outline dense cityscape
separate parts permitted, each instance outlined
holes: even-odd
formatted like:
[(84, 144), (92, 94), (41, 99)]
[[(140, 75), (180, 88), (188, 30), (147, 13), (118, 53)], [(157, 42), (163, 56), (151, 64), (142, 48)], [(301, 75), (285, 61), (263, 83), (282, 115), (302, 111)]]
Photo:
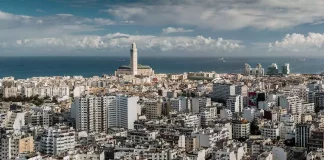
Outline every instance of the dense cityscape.
[(114, 160), (203, 160), (207, 159), (216, 160), (312, 160), (324, 158), (324, 120), (324, 87), (321, 75), (304, 75), (290, 73), (289, 64), (285, 64), (280, 68), (274, 63), (265, 70), (260, 63), (254, 69), (248, 64), (242, 64), (243, 74), (218, 74), (214, 72), (189, 72), (181, 74), (171, 74), (155, 73), (152, 67), (138, 64), (137, 59), (138, 55), (135, 42), (130, 48), (130, 64), (121, 66), (116, 71), (114, 76), (106, 75), (87, 78), (80, 76), (33, 77), (26, 79), (16, 79), (12, 77), (5, 77), (0, 80), (1, 93), (0, 112), (1, 133), (0, 159), (37, 160)]

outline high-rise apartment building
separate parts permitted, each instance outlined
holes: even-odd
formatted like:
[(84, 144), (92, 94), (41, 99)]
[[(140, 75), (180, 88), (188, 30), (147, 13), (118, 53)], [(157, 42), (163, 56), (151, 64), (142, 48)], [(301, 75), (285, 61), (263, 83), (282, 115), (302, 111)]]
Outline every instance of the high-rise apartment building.
[(45, 130), (45, 131), (41, 138), (41, 147), (40, 145), (41, 152), (50, 155), (57, 155), (65, 152), (74, 149), (76, 144), (75, 137), (76, 137), (74, 129), (64, 125), (56, 125)]
[(230, 96), (228, 100), (226, 101), (226, 105), (227, 109), (231, 110), (232, 113), (241, 113), (243, 110), (243, 97), (239, 95), (232, 95), (234, 96)]
[(76, 129), (80, 131), (97, 132), (103, 132), (107, 131), (107, 128), (114, 127), (118, 127), (122, 128), (133, 129), (134, 127), (133, 123), (136, 120), (139, 113), (138, 108), (138, 97), (130, 97), (122, 95), (110, 96), (98, 96), (88, 95), (76, 99), (74, 106), (75, 114), (76, 125)]

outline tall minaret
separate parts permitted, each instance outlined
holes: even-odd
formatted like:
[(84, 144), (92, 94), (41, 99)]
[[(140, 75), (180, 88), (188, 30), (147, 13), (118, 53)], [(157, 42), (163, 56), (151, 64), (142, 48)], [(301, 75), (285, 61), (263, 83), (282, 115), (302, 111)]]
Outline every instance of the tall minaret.
[(137, 75), (138, 66), (137, 57), (137, 50), (136, 45), (133, 41), (132, 46), (130, 50), (130, 64), (131, 74), (133, 75)]

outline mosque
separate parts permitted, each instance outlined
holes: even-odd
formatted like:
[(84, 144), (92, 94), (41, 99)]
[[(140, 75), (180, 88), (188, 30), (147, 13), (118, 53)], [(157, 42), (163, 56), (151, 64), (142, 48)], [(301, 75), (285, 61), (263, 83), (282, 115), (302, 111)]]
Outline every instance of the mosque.
[(146, 76), (150, 76), (154, 75), (154, 70), (149, 66), (138, 64), (138, 58), (136, 44), (134, 43), (133, 42), (130, 51), (130, 64), (128, 65), (123, 65), (118, 68), (115, 72), (115, 76), (124, 75), (128, 75), (139, 76), (137, 75)]

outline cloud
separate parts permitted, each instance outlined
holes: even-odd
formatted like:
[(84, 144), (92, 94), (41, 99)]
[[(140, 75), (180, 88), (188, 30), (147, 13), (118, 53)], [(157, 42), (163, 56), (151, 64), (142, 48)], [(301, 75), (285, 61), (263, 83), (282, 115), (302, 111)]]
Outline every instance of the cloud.
[(102, 49), (114, 51), (123, 51), (128, 48), (132, 42), (136, 42), (139, 49), (144, 50), (167, 51), (180, 51), (193, 52), (197, 51), (208, 52), (228, 52), (244, 48), (245, 47), (236, 41), (229, 40), (225, 40), (221, 38), (215, 39), (210, 38), (206, 38), (202, 36), (191, 37), (183, 36), (177, 36), (173, 37), (165, 36), (139, 35), (133, 35), (119, 33), (109, 34), (103, 36), (68, 36), (53, 38), (27, 39), (17, 40), (6, 47), (31, 48), (41, 48), (66, 49), (64, 48), (73, 49)]
[(17, 15), (1, 11), (0, 12), (0, 41), (7, 40), (11, 40), (31, 38), (51, 37), (55, 36), (64, 35), (68, 35), (72, 34), (99, 30), (106, 26), (118, 24), (126, 24), (122, 22), (116, 22), (110, 19), (100, 18), (88, 18), (75, 16), (71, 14), (60, 14), (41, 16), (36, 17), (23, 15)]
[(193, 32), (193, 30), (181, 28), (167, 27), (168, 28), (163, 28), (162, 31), (163, 34), (179, 33)]
[(308, 33), (308, 35), (298, 34), (299, 33), (294, 33), (292, 34), (287, 34), (281, 41), (277, 41), (269, 44), (269, 50), (272, 51), (291, 51), (295, 52), (304, 51), (315, 51), (322, 50), (324, 47), (324, 34), (318, 33)]
[(147, 0), (140, 3), (117, 5), (105, 11), (117, 18), (124, 20), (134, 20), (137, 24), (150, 25), (182, 25), (195, 26), (205, 28), (210, 28), (216, 30), (235, 30), (250, 27), (262, 30), (263, 29), (267, 29), (274, 30), (283, 28), (287, 28), (304, 24), (315, 24), (324, 20), (324, 11), (321, 6), (324, 6), (324, 1), (320, 0), (314, 0), (310, 1), (302, 0), (249, 0), (183, 0), (177, 1), (167, 0), (164, 2), (155, 2), (147, 3)]

